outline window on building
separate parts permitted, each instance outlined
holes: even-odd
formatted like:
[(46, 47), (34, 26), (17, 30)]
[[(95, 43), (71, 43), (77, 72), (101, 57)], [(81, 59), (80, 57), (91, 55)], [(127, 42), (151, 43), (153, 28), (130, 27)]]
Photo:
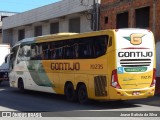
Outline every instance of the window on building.
[(80, 33), (80, 18), (78, 17), (79, 18), (74, 18), (69, 20), (69, 32), (73, 32)]
[(56, 23), (51, 23), (50, 26), (50, 33), (52, 34), (59, 33), (59, 22), (54, 22)]
[(35, 38), (37, 36), (41, 36), (42, 34), (42, 26), (36, 26), (35, 29)]
[(108, 17), (104, 17), (104, 23), (107, 24), (108, 24)]
[(18, 31), (18, 41), (19, 41), (25, 38), (25, 29), (22, 29)]
[(145, 28), (149, 27), (149, 21), (150, 11), (150, 7), (143, 7), (145, 8), (136, 9), (135, 13), (136, 19), (136, 27), (141, 28)]
[(129, 11), (117, 14), (116, 25), (117, 30), (119, 28), (128, 28), (128, 12)]
[(0, 33), (2, 33), (2, 29), (0, 29)]

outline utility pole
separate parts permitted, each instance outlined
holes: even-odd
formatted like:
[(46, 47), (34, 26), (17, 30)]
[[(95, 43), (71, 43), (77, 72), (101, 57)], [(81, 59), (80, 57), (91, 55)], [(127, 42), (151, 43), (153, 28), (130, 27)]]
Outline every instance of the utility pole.
[(87, 4), (83, 4), (83, 0), (80, 0), (81, 5), (86, 6), (84, 7), (88, 6), (92, 6), (92, 10), (88, 11), (87, 15), (88, 14), (89, 14), (91, 18), (87, 20), (90, 20), (91, 24), (91, 29), (94, 31), (98, 31), (99, 29), (99, 25), (100, 21), (99, 23), (100, 17), (100, 0), (87, 0), (92, 2), (93, 1), (92, 5)]
[(99, 6), (99, 2), (98, 1), (100, 0), (93, 0), (93, 5), (92, 16), (91, 23), (91, 27), (93, 31), (98, 31), (99, 29), (99, 11), (100, 13)]

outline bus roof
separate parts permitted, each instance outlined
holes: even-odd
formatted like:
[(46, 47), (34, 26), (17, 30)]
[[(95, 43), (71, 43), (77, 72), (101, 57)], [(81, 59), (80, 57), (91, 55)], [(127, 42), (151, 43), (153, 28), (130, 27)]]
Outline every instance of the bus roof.
[(137, 28), (125, 28), (121, 29), (109, 29), (97, 31), (94, 31), (82, 33), (61, 33), (48, 35), (37, 37), (35, 38), (36, 42), (36, 43), (43, 42), (55, 41), (64, 40), (77, 38), (88, 37), (93, 36), (104, 35), (108, 34), (109, 35), (113, 34), (112, 35), (116, 32), (120, 31), (124, 31), (128, 30), (129, 31), (140, 30), (145, 31), (149, 31), (149, 30)]
[(46, 42), (55, 41), (64, 40), (78, 38), (93, 36), (104, 35), (108, 34), (111, 35), (112, 33), (112, 36), (115, 32), (129, 30), (129, 31), (136, 30), (144, 30), (144, 31), (147, 29), (131, 28), (126, 28), (122, 29), (108, 29), (104, 30), (96, 31), (81, 33), (70, 33), (68, 32), (64, 33), (60, 33), (47, 35), (35, 37), (30, 38), (26, 38), (20, 41), (13, 46), (16, 46), (23, 43), (33, 43), (31, 42), (35, 43), (33, 42), (37, 43)]
[(51, 40), (55, 39), (60, 38), (58, 39), (63, 38), (73, 35), (77, 34), (79, 33), (56, 33), (58, 34), (53, 34), (42, 36), (36, 37), (35, 40), (38, 41), (40, 40), (53, 39)]
[(35, 38), (36, 42), (36, 43), (43, 42), (56, 41), (68, 39), (72, 39), (82, 37), (80, 38), (84, 37), (95, 36), (101, 35), (105, 35), (107, 31), (108, 33), (111, 32), (109, 33), (113, 32), (112, 33), (116, 30), (114, 29), (110, 30), (112, 29), (108, 30), (95, 31), (82, 33), (62, 33), (54, 34), (50, 35), (42, 36)]
[(26, 38), (22, 40), (17, 42), (13, 47), (14, 47), (23, 43), (30, 42), (34, 42), (35, 38), (36, 37), (31, 37), (33, 38)]

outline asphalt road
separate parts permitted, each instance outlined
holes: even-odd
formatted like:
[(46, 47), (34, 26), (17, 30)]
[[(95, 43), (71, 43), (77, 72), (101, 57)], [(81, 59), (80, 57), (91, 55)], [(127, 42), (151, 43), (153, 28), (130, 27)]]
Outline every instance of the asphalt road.
[(17, 89), (9, 87), (8, 82), (3, 82), (0, 87), (0, 111), (13, 111), (34, 112), (42, 112), (57, 117), (78, 117), (77, 119), (81, 119), (79, 117), (93, 117), (93, 119), (97, 119), (97, 117), (107, 117), (108, 115), (112, 117), (115, 116), (117, 111), (128, 111), (128, 112), (133, 111), (159, 111), (160, 113), (160, 95), (154, 96), (155, 97), (139, 100), (134, 100), (122, 102), (118, 102), (112, 101), (104, 102), (90, 101), (90, 103), (86, 105), (82, 105), (77, 102), (77, 103), (68, 102), (63, 95), (58, 95), (47, 93), (31, 91), (22, 92)]

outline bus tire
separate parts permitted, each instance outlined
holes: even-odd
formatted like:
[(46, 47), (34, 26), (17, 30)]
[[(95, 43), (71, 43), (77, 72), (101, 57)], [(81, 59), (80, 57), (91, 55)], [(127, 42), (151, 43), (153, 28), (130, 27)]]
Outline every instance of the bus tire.
[(87, 89), (85, 84), (81, 84), (78, 88), (78, 101), (82, 104), (87, 104), (89, 100), (88, 99)]
[(22, 79), (19, 79), (18, 82), (18, 88), (22, 91), (24, 91), (24, 84)]
[(73, 102), (77, 100), (77, 95), (75, 89), (74, 91), (74, 87), (72, 83), (70, 82), (68, 83), (66, 83), (64, 92), (65, 92), (66, 99), (71, 102)]

